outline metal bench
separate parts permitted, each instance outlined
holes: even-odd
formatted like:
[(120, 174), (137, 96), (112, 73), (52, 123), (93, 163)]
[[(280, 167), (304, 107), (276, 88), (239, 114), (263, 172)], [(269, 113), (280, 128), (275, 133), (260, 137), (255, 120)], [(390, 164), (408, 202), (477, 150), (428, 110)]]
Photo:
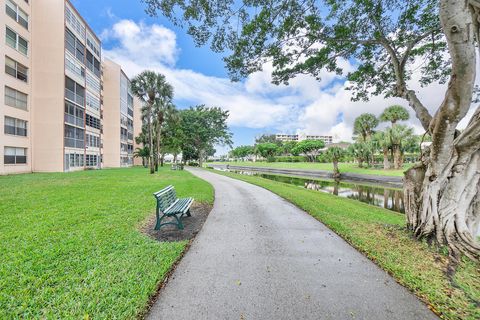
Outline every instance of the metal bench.
[(179, 163), (181, 164), (173, 163), (171, 166), (171, 170), (181, 170), (185, 169), (183, 168), (183, 164)]
[[(190, 216), (190, 208), (193, 202), (194, 198), (177, 198), (174, 186), (170, 185), (165, 188), (159, 191), (154, 193), (157, 202), (156, 211), (156, 224), (154, 229), (158, 230), (164, 225), (170, 224), (177, 225), (178, 229), (185, 229), (180, 219), (184, 215)], [(166, 222), (162, 223), (162, 220), (167, 217), (174, 217), (177, 222)]]

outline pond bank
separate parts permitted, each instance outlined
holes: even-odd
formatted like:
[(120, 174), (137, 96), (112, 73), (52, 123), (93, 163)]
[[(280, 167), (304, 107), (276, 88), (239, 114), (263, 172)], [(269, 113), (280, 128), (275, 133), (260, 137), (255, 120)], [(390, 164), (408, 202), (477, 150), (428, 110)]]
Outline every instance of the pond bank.
[[(331, 171), (317, 170), (293, 169), (264, 167), (242, 166), (218, 164), (211, 164), (209, 166), (215, 169), (241, 171), (250, 171), (274, 174), (281, 174), (293, 176), (326, 179), (333, 179), (333, 175)], [(341, 173), (340, 181), (349, 182), (358, 182), (370, 184), (379, 185), (386, 187), (401, 188), (403, 187), (403, 178), (394, 176), (385, 176), (350, 173)]]

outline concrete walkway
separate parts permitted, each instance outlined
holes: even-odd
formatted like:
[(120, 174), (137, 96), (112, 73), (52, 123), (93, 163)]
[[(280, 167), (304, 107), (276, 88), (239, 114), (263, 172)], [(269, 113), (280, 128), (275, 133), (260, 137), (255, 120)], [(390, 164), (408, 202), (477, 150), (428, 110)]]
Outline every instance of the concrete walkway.
[(215, 202), (214, 207), (203, 228), (161, 292), (147, 319), (337, 319), (438, 319), (418, 299), (383, 271), (322, 224), (301, 210), (267, 190), (233, 179), (200, 169), (189, 169), (195, 175), (210, 182), (215, 187)]

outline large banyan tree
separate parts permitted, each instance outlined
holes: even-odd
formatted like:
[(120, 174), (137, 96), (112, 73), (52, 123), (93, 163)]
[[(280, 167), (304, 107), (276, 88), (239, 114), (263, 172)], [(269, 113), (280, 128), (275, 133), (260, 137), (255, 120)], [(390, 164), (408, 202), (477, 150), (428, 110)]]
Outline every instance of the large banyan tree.
[[(480, 18), (480, 0), (237, 0), (143, 0), (147, 6), (147, 12), (152, 15), (161, 13), (175, 23), (185, 27), (198, 45), (209, 44), (215, 52), (228, 52), (225, 62), (232, 80), (238, 80), (261, 69), (267, 63), (271, 63), (274, 69), (272, 76), (274, 84), (286, 83), (298, 74), (309, 74), (318, 78), (322, 69), (342, 74), (341, 59), (351, 61), (356, 66), (355, 70), (345, 74), (354, 100), (367, 100), (372, 94), (406, 99), (427, 133), (431, 135), (433, 141), (429, 149), (424, 152), (421, 162), (405, 173), (406, 214), (408, 226), (418, 238), (434, 239), (448, 246), (454, 258), (461, 252), (474, 259), (480, 259), (480, 245), (475, 238), (478, 233), (480, 214), (480, 110), (476, 110), (467, 127), (460, 131), (457, 126), (471, 108), (476, 74), (476, 47)], [(425, 106), (411, 86), (413, 73), (421, 73), (419, 83), (425, 87), (435, 82), (448, 83), (443, 101), (439, 106)]]

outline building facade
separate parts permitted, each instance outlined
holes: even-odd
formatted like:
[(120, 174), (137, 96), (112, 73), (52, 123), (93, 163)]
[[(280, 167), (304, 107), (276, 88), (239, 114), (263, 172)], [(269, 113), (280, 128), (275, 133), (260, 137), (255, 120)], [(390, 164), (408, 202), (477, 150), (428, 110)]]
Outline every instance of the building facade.
[(133, 101), (129, 88), (129, 80), (122, 71), (117, 81), (119, 89), (109, 95), (117, 94), (119, 114), (105, 119), (103, 107), (104, 84), (103, 83), (101, 42), (69, 0), (43, 1), (15, 0), (5, 0), (5, 6), (0, 13), (2, 25), (1, 34), (5, 44), (0, 47), (0, 60), (5, 66), (5, 70), (0, 79), (0, 96), (4, 98), (0, 108), (0, 174), (31, 172), (60, 172), (102, 168), (105, 141), (104, 126), (111, 128), (110, 122), (120, 125), (115, 142), (107, 142), (106, 146), (115, 145), (119, 154), (118, 163), (109, 163), (109, 166), (131, 165), (133, 161)]
[(4, 41), (4, 45), (0, 46), (0, 60), (4, 66), (4, 73), (0, 79), (0, 95), (3, 99), (0, 110), (0, 174), (5, 174), (32, 171), (32, 103), (31, 99), (32, 81), (32, 41), (31, 4), (24, 0), (5, 0), (5, 5), (0, 13), (2, 23), (1, 30), (1, 36)]
[(329, 144), (333, 143), (333, 136), (325, 135), (318, 135), (306, 134), (302, 133), (300, 134), (276, 134), (275, 136), (277, 140), (284, 141), (284, 142), (291, 141), (315, 140), (320, 140), (324, 141), (325, 144)]
[(130, 88), (130, 81), (119, 65), (114, 62), (106, 59), (103, 63), (104, 79), (104, 119), (109, 120), (104, 122), (104, 167), (124, 167), (133, 165), (134, 139), (134, 116), (135, 112), (134, 101), (135, 101)]

